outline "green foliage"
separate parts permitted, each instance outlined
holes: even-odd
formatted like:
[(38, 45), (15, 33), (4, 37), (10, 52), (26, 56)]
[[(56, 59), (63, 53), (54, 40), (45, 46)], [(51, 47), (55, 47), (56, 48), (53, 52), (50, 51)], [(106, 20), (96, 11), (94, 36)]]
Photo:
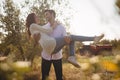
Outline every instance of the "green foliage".
[(22, 39), (21, 33), (22, 23), (19, 16), (20, 14), (20, 9), (17, 8), (14, 4), (12, 0), (4, 0), (6, 1), (2, 3), (4, 3), (3, 8), (4, 11), (2, 12), (4, 12), (1, 17), (3, 18), (1, 18), (1, 22), (2, 26), (1, 27), (4, 32), (2, 33), (7, 33), (3, 35), (5, 36), (4, 39), (2, 41), (1, 47), (2, 46), (1, 50), (4, 54), (5, 52), (5, 51), (9, 49), (9, 52), (6, 54), (12, 53), (11, 49), (14, 48), (13, 50), (17, 50), (17, 48), (22, 55), (23, 59), (24, 59), (23, 53), (24, 54), (21, 44), (21, 37)]
[(112, 40), (111, 42), (114, 48), (115, 49), (116, 49), (120, 50), (120, 40)]
[(114, 49), (116, 49), (120, 50), (120, 40), (113, 39), (115, 40), (103, 40), (99, 43), (104, 44), (112, 44), (113, 48)]
[(116, 4), (119, 9), (120, 7), (120, 0), (116, 0)]
[(118, 8), (119, 12), (120, 15), (120, 0), (116, 0), (116, 4)]
[[(6, 0), (3, 2), (3, 6), (0, 7), (3, 8), (3, 14), (1, 14), (1, 22), (0, 20), (1, 25), (0, 28), (5, 32), (1, 32), (0, 35), (1, 35), (0, 40), (1, 40), (0, 49), (1, 52), (0, 53), (3, 53), (7, 55), (12, 53), (15, 54), (18, 60), (20, 59), (24, 59), (27, 58), (28, 60), (32, 60), (34, 57), (34, 55), (40, 54), (41, 50), (41, 47), (38, 46), (34, 48), (33, 45), (33, 41), (31, 41), (27, 38), (27, 34), (25, 28), (25, 21), (24, 19), (20, 17), (20, 14), (22, 10), (17, 7), (13, 2), (12, 0)], [(31, 2), (30, 0), (25, 0), (24, 4), (21, 4), (21, 8), (24, 9), (22, 8), (27, 8), (28, 6), (29, 10), (25, 12), (27, 13), (27, 14), (31, 12), (35, 12), (40, 18), (40, 22), (41, 22), (40, 24), (42, 25), (46, 23), (44, 17), (43, 12), (45, 9), (49, 9), (55, 5), (53, 4), (61, 4), (59, 3), (63, 0), (35, 0)]]
[(64, 24), (67, 29), (69, 29), (70, 23), (70, 21), (69, 21), (73, 14), (72, 13), (72, 9), (69, 4), (69, 1), (67, 0), (66, 1), (62, 0), (34, 0), (34, 2), (29, 0), (26, 0), (24, 4), (23, 3), (23, 7), (29, 7), (29, 12), (26, 13), (30, 13), (32, 12), (36, 13), (38, 16), (40, 21), (40, 25), (44, 25), (46, 23), (43, 12), (45, 12), (43, 11), (47, 9), (51, 9), (55, 10), (56, 14), (56, 19)]
[(12, 0), (7, 0), (3, 3), (5, 4), (2, 6), (4, 11), (3, 12), (5, 13), (1, 14), (2, 19), (1, 17), (1, 24), (2, 24), (0, 28), (3, 28), (1, 29), (5, 32), (1, 32), (1, 38), (0, 36), (1, 41), (0, 48), (0, 53), (4, 53), (4, 55), (13, 54), (11, 53), (15, 54), (18, 60), (25, 60), (25, 58), (32, 59), (33, 59), (34, 55), (37, 55), (34, 53), (42, 52), (40, 51), (41, 49), (42, 48), (38, 49), (39, 47), (34, 48), (32, 44), (32, 41), (30, 44), (28, 37), (27, 39), (27, 35), (25, 31), (25, 25), (24, 27), (25, 20), (23, 23), (22, 21), (24, 20), (20, 19), (20, 12), (21, 10), (17, 7), (15, 5)]
[(38, 46), (34, 47), (34, 41), (33, 40), (29, 40), (25, 37), (27, 36), (22, 37), (24, 38), (23, 42), (22, 46), (23, 45), (24, 54), (28, 61), (29, 60), (33, 60), (35, 55), (40, 55), (40, 54), (42, 50), (42, 49), (40, 45), (36, 45)]

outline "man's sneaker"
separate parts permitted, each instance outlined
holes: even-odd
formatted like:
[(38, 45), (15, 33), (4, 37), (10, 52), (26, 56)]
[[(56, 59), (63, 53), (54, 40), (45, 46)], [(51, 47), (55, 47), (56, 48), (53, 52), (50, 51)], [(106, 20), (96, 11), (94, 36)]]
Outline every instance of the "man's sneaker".
[(97, 44), (104, 36), (104, 34), (99, 35), (101, 36), (96, 36), (94, 39), (94, 44)]
[(76, 60), (75, 56), (72, 56), (68, 57), (68, 62), (75, 66), (75, 67), (80, 68), (80, 66), (78, 62)]

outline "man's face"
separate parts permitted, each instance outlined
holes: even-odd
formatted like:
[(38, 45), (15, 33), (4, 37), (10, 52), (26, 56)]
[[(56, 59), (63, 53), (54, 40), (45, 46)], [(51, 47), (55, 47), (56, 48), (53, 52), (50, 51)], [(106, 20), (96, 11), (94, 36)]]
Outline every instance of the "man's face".
[(49, 12), (45, 12), (45, 17), (47, 21), (50, 21), (52, 18), (52, 14)]

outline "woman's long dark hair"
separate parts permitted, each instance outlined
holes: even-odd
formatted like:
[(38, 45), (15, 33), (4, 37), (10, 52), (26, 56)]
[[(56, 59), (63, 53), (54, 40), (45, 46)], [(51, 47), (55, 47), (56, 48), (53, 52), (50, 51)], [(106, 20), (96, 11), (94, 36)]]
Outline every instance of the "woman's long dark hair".
[(32, 13), (28, 15), (26, 19), (26, 26), (29, 37), (31, 36), (31, 34), (29, 28), (32, 23), (36, 23), (35, 18), (35, 13)]

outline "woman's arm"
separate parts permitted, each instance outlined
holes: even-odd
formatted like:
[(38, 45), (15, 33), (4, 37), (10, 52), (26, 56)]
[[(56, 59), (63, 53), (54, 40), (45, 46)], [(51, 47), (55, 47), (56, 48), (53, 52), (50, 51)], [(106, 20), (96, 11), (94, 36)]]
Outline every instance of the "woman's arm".
[(51, 28), (46, 28), (43, 26), (41, 26), (37, 24), (31, 24), (30, 26), (30, 30), (31, 34), (34, 34), (36, 32), (42, 32), (48, 34), (52, 32), (54, 30), (50, 27)]

